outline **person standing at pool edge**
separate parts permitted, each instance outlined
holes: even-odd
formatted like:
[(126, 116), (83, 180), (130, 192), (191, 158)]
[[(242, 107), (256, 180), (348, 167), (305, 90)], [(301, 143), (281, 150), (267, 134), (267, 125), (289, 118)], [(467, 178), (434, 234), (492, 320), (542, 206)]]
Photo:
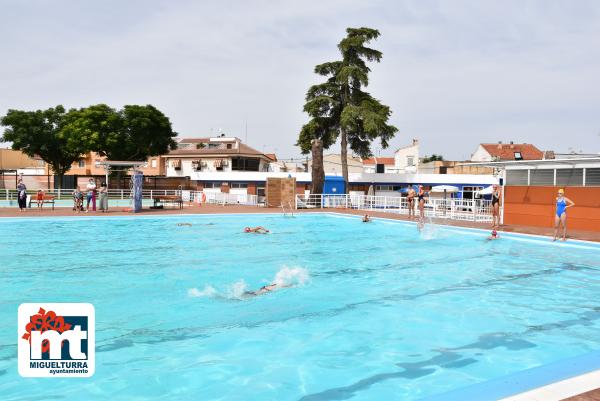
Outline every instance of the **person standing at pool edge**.
[(411, 186), (410, 186), (407, 193), (408, 209), (408, 213), (409, 219), (411, 219), (415, 217), (414, 206), (414, 200), (416, 193), (413, 187)]
[(566, 209), (575, 205), (570, 199), (564, 196), (564, 192), (563, 188), (558, 190), (558, 195), (556, 199), (556, 212), (554, 217), (555, 223), (555, 228), (553, 241), (556, 241), (558, 236), (558, 231), (561, 224), (563, 228), (562, 241), (566, 241)]
[(86, 187), (87, 191), (86, 200), (86, 213), (89, 212), (89, 207), (91, 202), (94, 200), (95, 196), (96, 186), (95, 182), (93, 178), (90, 178), (88, 183)]
[(108, 199), (107, 184), (104, 182), (102, 182), (99, 191), (99, 210), (103, 212), (103, 213), (108, 211)]
[(500, 215), (499, 211), (500, 205), (500, 192), (498, 186), (499, 185), (494, 184), (492, 188), (493, 188), (492, 195), (492, 215), (493, 217), (492, 228), (499, 228), (500, 224)]
[(423, 187), (423, 185), (419, 185), (418, 190), (419, 188), (417, 195), (418, 200), (419, 218), (422, 224), (424, 221), (424, 215), (425, 197), (427, 197), (428, 196)]
[(19, 179), (17, 186), (17, 195), (18, 205), (21, 212), (22, 212), (26, 211), (27, 205), (27, 195), (26, 191), (27, 189), (25, 184), (24, 184), (22, 179)]

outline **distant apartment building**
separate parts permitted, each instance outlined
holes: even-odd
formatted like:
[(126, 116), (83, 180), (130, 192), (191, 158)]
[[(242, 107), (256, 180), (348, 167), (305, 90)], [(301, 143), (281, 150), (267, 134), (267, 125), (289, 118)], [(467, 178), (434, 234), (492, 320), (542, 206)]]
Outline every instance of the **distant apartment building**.
[(374, 158), (364, 159), (363, 162), (363, 172), (368, 173), (399, 173), (399, 170), (396, 166), (394, 157), (372, 157)]
[[(271, 166), (277, 159), (274, 154), (265, 154), (245, 144), (237, 137), (221, 137), (187, 138), (179, 140), (177, 149), (163, 156), (165, 165), (166, 176), (170, 178), (177, 177), (186, 177), (190, 179), (192, 187), (200, 190), (233, 193), (257, 193), (257, 186), (251, 173), (264, 173), (272, 171)], [(261, 191), (265, 185), (261, 183)]]
[(512, 142), (505, 144), (499, 141), (497, 144), (485, 143), (480, 144), (471, 157), (471, 162), (509, 161), (532, 160), (540, 160), (545, 158), (545, 153), (540, 150), (534, 145), (525, 143), (517, 144)]
[(398, 171), (398, 173), (417, 173), (419, 166), (419, 143), (418, 139), (413, 139), (411, 144), (397, 149), (394, 155), (395, 163), (395, 167)]
[(277, 160), (274, 154), (267, 155), (245, 144), (237, 137), (210, 137), (206, 138), (187, 138), (179, 140), (177, 149), (170, 152), (164, 156), (167, 176), (173, 177), (180, 176), (189, 176), (193, 173), (200, 172), (224, 172), (243, 171), (264, 172), (269, 171), (270, 163)]
[(32, 168), (35, 169), (44, 168), (45, 163), (42, 159), (38, 158), (33, 158), (28, 156), (24, 153), (18, 150), (14, 150), (6, 148), (0, 148), (0, 170), (4, 171), (13, 170), (24, 169), (28, 169)]
[[(106, 161), (108, 159), (95, 152), (89, 152), (76, 162), (72, 164), (71, 168), (67, 173), (67, 175), (87, 176), (104, 176), (106, 171), (103, 166), (99, 165), (98, 162)], [(150, 156), (147, 160), (145, 165), (139, 168), (146, 176), (160, 176), (164, 175), (164, 164), (162, 161), (162, 156)], [(49, 166), (47, 171), (51, 172)]]
[(469, 161), (448, 161), (444, 160), (442, 161), (433, 161), (419, 164), (419, 173), (424, 174), (475, 174), (473, 175), (482, 174), (491, 174), (495, 173), (493, 168), (478, 165), (468, 166)]

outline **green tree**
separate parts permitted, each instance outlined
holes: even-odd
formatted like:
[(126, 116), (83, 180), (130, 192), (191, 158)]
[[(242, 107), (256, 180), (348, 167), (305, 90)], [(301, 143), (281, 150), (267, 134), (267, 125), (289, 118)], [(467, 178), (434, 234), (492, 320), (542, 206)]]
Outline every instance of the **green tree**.
[(76, 132), (81, 136), (90, 149), (111, 160), (136, 161), (144, 161), (150, 156), (155, 156), (167, 153), (170, 150), (175, 149), (177, 145), (174, 139), (177, 135), (172, 129), (170, 121), (164, 114), (153, 106), (127, 105), (118, 111), (104, 104), (99, 104), (77, 110), (69, 121), (67, 128)]
[(304, 110), (312, 119), (307, 125), (312, 124), (321, 128), (306, 130), (304, 125), (299, 137), (298, 144), (304, 152), (308, 152), (308, 134), (313, 134), (323, 141), (323, 147), (327, 147), (339, 137), (340, 139), (342, 170), (346, 191), (348, 191), (348, 146), (356, 154), (364, 158), (372, 157), (371, 144), (374, 140), (379, 139), (383, 148), (387, 147), (389, 141), (397, 131), (396, 127), (387, 123), (391, 114), (391, 109), (362, 89), (368, 86), (370, 69), (366, 62), (379, 62), (382, 57), (382, 52), (365, 46), (380, 35), (379, 30), (364, 28), (346, 28), (347, 36), (337, 45), (343, 60), (320, 64), (315, 67), (315, 73), (327, 77), (326, 82), (311, 87), (307, 94)]
[(58, 177), (59, 189), (62, 185), (63, 177), (73, 163), (77, 161), (88, 151), (86, 143), (72, 130), (64, 130), (66, 121), (72, 111), (66, 112), (63, 106), (59, 105), (45, 110), (28, 111), (16, 110), (9, 110), (5, 116), (0, 120), (0, 124), (6, 127), (2, 138), (2, 142), (12, 142), (12, 149), (21, 151), (31, 157), (38, 156), (47, 163)]
[(141, 106), (137, 105), (126, 105), (120, 112), (121, 124), (118, 135), (109, 135), (99, 150), (110, 159), (115, 160), (144, 161), (150, 156), (157, 156), (178, 148), (175, 139), (177, 133), (173, 131), (169, 118), (152, 105)]
[(339, 98), (339, 86), (335, 81), (335, 75), (331, 72), (340, 69), (333, 62), (315, 66), (315, 73), (324, 76), (329, 76), (326, 82), (311, 86), (306, 94), (306, 102), (303, 109), (311, 118), (309, 122), (302, 127), (296, 145), (300, 147), (303, 154), (311, 153), (312, 158), (311, 171), (311, 180), (312, 184), (311, 193), (322, 193), (324, 182), (323, 149), (327, 149), (336, 142), (338, 127), (341, 112), (340, 103), (335, 100)]
[(443, 161), (444, 159), (442, 155), (439, 155), (433, 154), (430, 156), (425, 156), (423, 159), (423, 163), (427, 163), (433, 161)]

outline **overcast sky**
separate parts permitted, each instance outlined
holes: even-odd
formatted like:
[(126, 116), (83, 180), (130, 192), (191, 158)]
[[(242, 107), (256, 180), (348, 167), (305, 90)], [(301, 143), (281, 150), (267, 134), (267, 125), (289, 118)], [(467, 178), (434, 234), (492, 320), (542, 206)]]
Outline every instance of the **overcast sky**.
[(372, 45), (384, 53), (381, 64), (373, 65), (369, 91), (393, 110), (392, 122), (400, 130), (389, 148), (381, 151), (376, 143), (373, 153), (385, 156), (416, 137), (421, 141), (423, 154), (440, 153), (450, 160), (468, 158), (480, 142), (510, 141), (534, 143), (543, 150), (600, 152), (600, 1), (376, 1), (372, 0), (350, 1), (211, 1), (64, 1), (0, 0), (0, 115), (10, 108), (33, 109), (63, 104), (67, 107), (80, 107), (102, 102), (118, 108), (125, 104), (153, 104), (167, 114), (181, 137), (207, 136), (220, 130), (245, 140), (247, 123), (247, 144), (285, 158), (300, 155), (295, 143), (298, 131), (307, 118), (302, 109), (307, 88), (320, 79), (313, 73), (313, 65), (338, 58), (337, 45), (348, 26), (367, 26), (381, 30), (382, 37)]

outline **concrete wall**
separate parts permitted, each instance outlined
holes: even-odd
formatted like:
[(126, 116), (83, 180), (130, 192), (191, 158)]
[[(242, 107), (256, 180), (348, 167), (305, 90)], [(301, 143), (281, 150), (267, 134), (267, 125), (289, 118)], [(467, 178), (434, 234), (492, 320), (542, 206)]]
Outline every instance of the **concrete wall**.
[[(549, 227), (553, 226), (556, 207), (556, 195), (559, 187), (547, 186), (506, 186), (505, 190), (504, 207), (504, 224), (526, 225), (530, 226)], [(565, 187), (565, 196), (574, 202), (575, 206), (567, 210), (567, 228), (574, 229), (600, 232), (600, 187)]]

